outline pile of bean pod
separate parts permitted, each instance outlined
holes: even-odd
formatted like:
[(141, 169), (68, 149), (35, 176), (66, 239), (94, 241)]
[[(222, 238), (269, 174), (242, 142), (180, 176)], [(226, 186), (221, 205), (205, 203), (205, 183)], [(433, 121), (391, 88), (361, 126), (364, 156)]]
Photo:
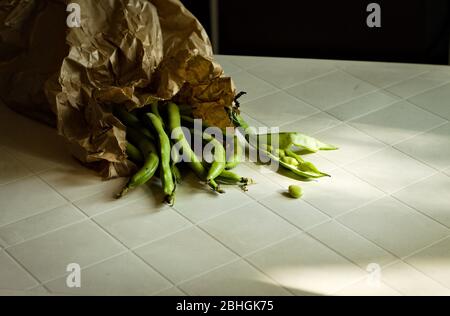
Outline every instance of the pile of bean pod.
[[(126, 150), (128, 158), (140, 168), (133, 174), (116, 198), (120, 198), (135, 188), (148, 182), (158, 171), (165, 197), (165, 202), (173, 206), (176, 188), (181, 179), (179, 168), (180, 162), (186, 165), (212, 190), (220, 194), (224, 192), (220, 184), (236, 185), (245, 191), (252, 180), (238, 175), (230, 170), (239, 164), (243, 156), (243, 149), (238, 140), (234, 128), (231, 136), (228, 129), (222, 131), (217, 139), (213, 134), (207, 132), (209, 126), (200, 123), (200, 129), (196, 128), (190, 107), (181, 107), (172, 102), (160, 104), (155, 102), (147, 106), (130, 112), (121, 107), (114, 108), (114, 114), (126, 127), (127, 146)], [(230, 117), (235, 126), (243, 129), (246, 140), (250, 146), (265, 154), (268, 158), (303, 180), (319, 178), (330, 175), (320, 171), (311, 163), (304, 160), (300, 155), (305, 152), (312, 153), (321, 150), (333, 150), (337, 148), (300, 133), (283, 133), (253, 134), (256, 138), (256, 143), (250, 141), (251, 129), (238, 113), (230, 111)], [(186, 137), (186, 132), (194, 137), (198, 135), (203, 145), (212, 147), (212, 157), (209, 162), (205, 158), (200, 159)], [(301, 197), (300, 188), (291, 187), (289, 191), (293, 197)], [(228, 138), (232, 138), (231, 153), (228, 157), (225, 148), (229, 145)]]
[(243, 191), (252, 180), (228, 171), (239, 164), (242, 150), (237, 141), (234, 142), (235, 148), (232, 156), (227, 159), (222, 139), (217, 139), (203, 131), (197, 131), (192, 128), (188, 129), (194, 134), (199, 132), (204, 142), (214, 145), (213, 162), (202, 161), (198, 158), (187, 139), (185, 134), (180, 127), (192, 125), (194, 121), (193, 116), (181, 114), (179, 106), (171, 102), (160, 106), (156, 102), (146, 107), (130, 112), (118, 107), (114, 109), (114, 114), (126, 127), (127, 146), (126, 150), (128, 159), (134, 162), (140, 169), (132, 176), (117, 196), (118, 199), (135, 188), (148, 182), (158, 170), (165, 196), (165, 202), (171, 205), (174, 203), (176, 186), (181, 180), (181, 174), (178, 167), (180, 160), (175, 157), (177, 152), (171, 149), (176, 142), (185, 159), (181, 161), (190, 167), (197, 176), (202, 180), (214, 191), (218, 193), (225, 193), (219, 184), (238, 185)]

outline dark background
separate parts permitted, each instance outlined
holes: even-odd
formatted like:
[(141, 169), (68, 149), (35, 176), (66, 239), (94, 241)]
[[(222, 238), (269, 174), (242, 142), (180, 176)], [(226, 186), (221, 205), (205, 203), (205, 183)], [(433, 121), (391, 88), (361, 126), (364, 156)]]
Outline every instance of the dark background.
[[(219, 12), (218, 27), (219, 31), (217, 53), (224, 54), (293, 57), (385, 61), (442, 64), (449, 64), (450, 13), (450, 0), (395, 0), (373, 1), (356, 0), (328, 1), (305, 1), (217, 0)], [(201, 22), (209, 34), (211, 34), (210, 0), (181, 0), (185, 5)], [(370, 28), (366, 26), (367, 6), (371, 1), (381, 5), (381, 28)]]

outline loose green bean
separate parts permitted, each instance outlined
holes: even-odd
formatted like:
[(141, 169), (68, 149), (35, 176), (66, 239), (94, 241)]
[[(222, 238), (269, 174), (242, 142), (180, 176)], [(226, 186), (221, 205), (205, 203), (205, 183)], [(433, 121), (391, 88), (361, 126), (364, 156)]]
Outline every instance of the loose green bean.
[(297, 198), (299, 198), (303, 195), (301, 187), (300, 187), (296, 185), (290, 185), (288, 188), (289, 193), (291, 197), (299, 199)]
[(174, 201), (174, 196), (175, 186), (171, 169), (170, 157), (171, 151), (171, 147), (170, 140), (165, 131), (161, 121), (155, 114), (151, 113), (147, 113), (145, 117), (149, 124), (150, 123), (158, 134), (160, 151), (161, 163), (161, 178), (165, 195), (166, 195), (166, 202), (172, 205)]

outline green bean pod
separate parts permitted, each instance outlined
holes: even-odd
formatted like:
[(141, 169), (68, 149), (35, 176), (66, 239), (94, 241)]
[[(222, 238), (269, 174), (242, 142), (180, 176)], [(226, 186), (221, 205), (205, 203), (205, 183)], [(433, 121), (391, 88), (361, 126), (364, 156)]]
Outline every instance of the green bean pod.
[(233, 154), (227, 162), (226, 161), (225, 169), (229, 170), (235, 168), (241, 161), (241, 160), (243, 153), (243, 149), (240, 144), (239, 141), (238, 137), (235, 135), (233, 138), (233, 145), (234, 147)]
[(224, 148), (222, 144), (216, 139), (209, 134), (203, 133), (203, 139), (207, 141), (214, 146), (214, 160), (211, 165), (208, 171), (206, 179), (207, 183), (216, 178), (225, 170), (226, 162), (226, 153)]
[[(172, 138), (175, 139), (176, 143), (180, 145), (183, 152), (188, 159), (186, 162), (189, 166), (200, 179), (206, 179), (207, 173), (201, 162), (195, 154), (191, 148), (181, 128), (181, 121), (180, 112), (178, 106), (174, 103), (170, 102), (168, 105), (169, 127), (172, 133)], [(219, 193), (223, 193), (218, 184), (212, 179), (209, 183), (210, 187), (215, 191)]]
[(117, 107), (115, 108), (114, 109), (114, 113), (120, 120), (125, 126), (134, 128), (147, 137), (151, 140), (153, 141), (155, 140), (153, 136), (150, 131), (142, 126), (141, 123), (137, 117), (133, 114), (125, 110), (125, 109), (121, 107)]
[(161, 121), (158, 116), (152, 113), (147, 113), (144, 118), (150, 122), (158, 135), (160, 148), (161, 165), (161, 178), (165, 195), (166, 195), (166, 202), (171, 205), (173, 204), (174, 200), (174, 196), (175, 186), (173, 177), (171, 169), (171, 145), (170, 140), (165, 131)]
[(161, 115), (160, 114), (159, 109), (159, 105), (157, 101), (155, 101), (150, 105), (151, 111), (151, 112), (159, 118), (161, 122), (163, 127), (165, 126), (164, 121)]
[(233, 172), (226, 170), (224, 170), (220, 175), (220, 176), (216, 178), (217, 182), (223, 184), (238, 185), (243, 191), (247, 191), (247, 186), (250, 184), (254, 183), (252, 179), (248, 178), (242, 177)]
[(144, 158), (142, 154), (138, 148), (136, 146), (129, 142), (127, 142), (126, 148), (126, 152), (128, 157), (131, 160), (136, 163), (142, 163), (144, 160)]
[(159, 158), (156, 153), (156, 149), (153, 143), (149, 140), (137, 130), (132, 128), (127, 128), (127, 137), (129, 141), (137, 145), (145, 159), (142, 167), (132, 176), (124, 187), (118, 195), (117, 193), (117, 198), (121, 197), (128, 193), (128, 191), (133, 189), (140, 185), (145, 183), (150, 180), (158, 168), (159, 162)]

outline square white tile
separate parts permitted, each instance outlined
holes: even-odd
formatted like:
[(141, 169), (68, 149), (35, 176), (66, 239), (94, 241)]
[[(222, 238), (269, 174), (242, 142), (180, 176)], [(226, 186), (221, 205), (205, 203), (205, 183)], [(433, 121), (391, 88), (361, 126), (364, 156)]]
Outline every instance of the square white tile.
[(32, 174), (30, 170), (26, 167), (19, 161), (14, 158), (7, 150), (6, 148), (0, 145), (0, 185), (2, 185), (24, 177), (28, 176)]
[(231, 211), (207, 221), (201, 224), (201, 227), (207, 231), (216, 238), (242, 256), (256, 250), (294, 234), (300, 232), (296, 227), (290, 224), (257, 202), (252, 203)]
[(210, 190), (206, 184), (200, 182), (193, 174), (189, 174), (178, 187), (176, 195), (176, 201), (174, 208), (190, 220), (196, 223), (218, 215), (233, 208), (250, 203), (253, 200), (242, 192), (239, 188), (231, 187), (224, 187), (226, 194), (218, 194)]
[(61, 167), (53, 168), (40, 174), (40, 177), (68, 200), (73, 201), (104, 191), (110, 192), (111, 196), (114, 196), (126, 182), (126, 178), (118, 178), (110, 180), (104, 180), (94, 171), (80, 165), (74, 164)]
[(328, 109), (327, 112), (340, 119), (344, 121), (350, 120), (377, 110), (382, 108), (399, 100), (399, 98), (383, 91), (376, 91), (366, 95), (361, 96), (332, 108)]
[(341, 71), (336, 71), (326, 75), (298, 85), (288, 88), (286, 91), (296, 97), (306, 102), (323, 110), (327, 109), (356, 97), (376, 90), (377, 88), (346, 73)]
[(442, 170), (450, 166), (450, 123), (447, 123), (428, 132), (414, 137), (415, 138), (410, 139), (395, 145), (395, 147), (419, 160), (424, 162), (440, 170)]
[(24, 290), (33, 287), (39, 284), (21, 267), (8, 255), (2, 250), (0, 250), (0, 289), (17, 290)]
[(341, 169), (332, 171), (332, 176), (319, 179), (317, 182), (313, 183), (304, 190), (304, 199), (311, 204), (329, 216), (334, 217), (351, 210), (364, 204), (382, 197), (384, 193), (374, 187), (359, 179), (353, 175)]
[(393, 148), (386, 148), (370, 156), (349, 164), (345, 166), (345, 169), (361, 178), (385, 192), (392, 193), (435, 173), (433, 169), (422, 163), (408, 156)]
[(242, 72), (235, 73), (232, 78), (238, 92), (243, 91), (248, 92), (239, 99), (239, 101), (243, 106), (245, 108), (243, 104), (250, 101), (275, 92), (279, 89), (262, 80), (244, 71), (240, 71)]
[(402, 262), (399, 262), (381, 271), (382, 281), (397, 291), (404, 295), (411, 296), (442, 296), (440, 295), (449, 296), (450, 294), (450, 290), (446, 288), (442, 285), (415, 269), (409, 265)]
[(171, 283), (164, 278), (132, 253), (126, 253), (81, 270), (81, 287), (77, 288), (69, 288), (66, 284), (66, 277), (60, 278), (45, 284), (52, 293), (76, 295), (129, 296), (134, 296), (151, 295), (155, 293), (171, 286)]
[(392, 86), (386, 89), (392, 93), (399, 96), (403, 98), (408, 98), (430, 89), (437, 87), (444, 84), (446, 82), (450, 81), (450, 77), (449, 73), (444, 72), (440, 71), (432, 71), (407, 80)]
[(77, 263), (82, 267), (92, 264), (117, 254), (118, 254), (126, 249), (105, 233), (96, 225), (90, 221), (85, 221), (53, 232), (40, 237), (9, 248), (10, 253), (25, 266), (28, 270), (42, 282), (50, 280), (66, 274), (67, 265), (71, 263)]
[(307, 232), (316, 238), (326, 245), (353, 262), (365, 270), (367, 270), (370, 264), (374, 263), (380, 266), (383, 266), (396, 260), (396, 257), (383, 249), (352, 231), (346, 227), (335, 221), (330, 221), (315, 227)]
[(8, 184), (0, 186), (0, 226), (15, 222), (40, 213), (62, 205), (67, 201), (45, 183), (37, 177), (31, 176)]
[(357, 266), (309, 236), (302, 234), (301, 235), (288, 239), (257, 252), (247, 258), (260, 269), (283, 286), (289, 289), (297, 295), (324, 295), (333, 293), (345, 286), (353, 283), (365, 276), (365, 272)]
[(427, 71), (426, 66), (401, 64), (385, 63), (372, 62), (370, 63), (350, 63), (342, 68), (347, 72), (360, 79), (370, 83), (378, 87), (386, 87), (419, 75)]
[(165, 236), (191, 225), (192, 224), (169, 207), (163, 204), (158, 207), (152, 206), (152, 201), (147, 198), (143, 198), (117, 208), (95, 217), (93, 219), (109, 232), (126, 245), (131, 248), (141, 245), (145, 243)]
[(291, 223), (303, 230), (307, 229), (313, 226), (324, 222), (331, 219), (324, 213), (304, 201), (300, 199), (293, 199), (286, 196), (286, 194), (274, 193), (265, 198), (261, 199), (260, 202), (265, 206), (273, 211)]
[(342, 216), (337, 220), (374, 243), (400, 257), (405, 257), (422, 248), (450, 234), (450, 230), (400, 202), (390, 197), (386, 197)]
[(210, 236), (196, 227), (192, 227), (179, 232), (136, 249), (136, 253), (152, 266), (173, 282), (178, 283), (188, 279), (219, 266), (237, 259), (237, 256)]
[(269, 278), (243, 260), (239, 260), (209, 272), (199, 277), (181, 284), (178, 286), (192, 296), (285, 296), (292, 295)]
[(358, 129), (383, 142), (391, 145), (438, 126), (444, 124), (445, 120), (414, 105), (405, 101), (401, 101), (380, 110), (371, 113), (356, 119), (349, 122), (349, 124)]
[(441, 284), (445, 285), (450, 290), (450, 237), (443, 240), (419, 252), (408, 258), (404, 260), (417, 269)]
[(427, 110), (440, 116), (450, 120), (450, 108), (447, 101), (450, 97), (450, 84), (447, 84), (425, 92), (408, 99), (412, 103), (417, 105)]
[(317, 109), (294, 97), (282, 91), (279, 91), (272, 94), (253, 100), (242, 105), (242, 110), (249, 115), (269, 127), (278, 127), (283, 124), (311, 116), (313, 114), (318, 112), (318, 109)]
[(334, 127), (342, 123), (332, 116), (324, 112), (320, 112), (306, 118), (294, 121), (280, 126), (280, 131), (285, 132), (299, 132), (307, 135), (312, 136), (316, 134), (321, 131)]
[(69, 204), (64, 205), (56, 208), (27, 218), (19, 221), (12, 224), (0, 227), (0, 244), (5, 247), (14, 245), (28, 240), (44, 234), (59, 228), (85, 219), (85, 216), (73, 206)]
[(326, 143), (330, 143), (339, 148), (338, 150), (320, 152), (320, 155), (333, 162), (338, 165), (344, 165), (367, 156), (386, 147), (386, 145), (379, 141), (361, 132), (356, 129), (345, 124), (342, 124), (318, 133), (314, 137)]
[(394, 196), (410, 206), (429, 216), (450, 228), (450, 177), (439, 173), (405, 188), (400, 191), (395, 193)]
[(278, 58), (271, 61), (250, 69), (247, 71), (254, 75), (265, 80), (278, 87), (283, 89), (288, 87), (327, 73), (335, 69), (332, 65), (328, 63), (318, 62), (314, 60), (306, 59)]

